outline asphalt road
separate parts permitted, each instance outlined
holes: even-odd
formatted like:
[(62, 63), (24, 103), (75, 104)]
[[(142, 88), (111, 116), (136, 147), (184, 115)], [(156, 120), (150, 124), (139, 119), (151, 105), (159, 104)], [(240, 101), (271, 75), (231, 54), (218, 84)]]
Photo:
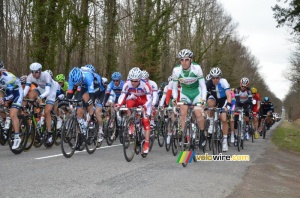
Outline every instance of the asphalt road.
[[(213, 161), (206, 161), (193, 162), (185, 168), (180, 164), (176, 163), (177, 158), (172, 155), (171, 151), (167, 152), (164, 147), (160, 148), (156, 142), (147, 158), (143, 158), (139, 155), (134, 156), (133, 162), (127, 162), (124, 157), (123, 152), (123, 148), (118, 141), (114, 145), (109, 147), (104, 144), (94, 154), (90, 155), (85, 151), (77, 152), (69, 159), (65, 158), (62, 154), (60, 146), (55, 146), (49, 149), (42, 146), (41, 148), (33, 148), (28, 152), (24, 152), (19, 155), (15, 155), (9, 150), (8, 146), (0, 146), (0, 197), (61, 197), (166, 197), (194, 197), (198, 196), (211, 197), (225, 197), (231, 194), (234, 190), (236, 186), (242, 182), (248, 168), (258, 160), (263, 157), (267, 147), (270, 142), (270, 134), (278, 124), (277, 122), (268, 132), (265, 140), (260, 137), (253, 143), (246, 140), (244, 150), (238, 152), (236, 147), (231, 146), (226, 154), (229, 155), (250, 155), (250, 161), (246, 162), (239, 162), (225, 161), (221, 162)], [(210, 150), (208, 154), (212, 154)]]

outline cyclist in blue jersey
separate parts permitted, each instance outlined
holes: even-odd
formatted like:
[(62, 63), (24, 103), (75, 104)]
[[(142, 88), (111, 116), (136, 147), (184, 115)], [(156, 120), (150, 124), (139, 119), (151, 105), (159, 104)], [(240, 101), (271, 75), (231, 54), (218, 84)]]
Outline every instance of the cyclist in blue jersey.
[[(106, 104), (107, 102), (108, 101), (108, 104), (106, 105), (110, 106), (114, 105), (115, 102), (116, 104), (121, 93), (124, 83), (124, 81), (122, 79), (122, 75), (118, 72), (114, 72), (111, 77), (112, 77), (112, 81), (109, 83), (107, 87), (105, 96), (103, 104)], [(109, 101), (108, 100), (111, 94), (113, 90), (114, 93), (115, 95), (114, 101)]]

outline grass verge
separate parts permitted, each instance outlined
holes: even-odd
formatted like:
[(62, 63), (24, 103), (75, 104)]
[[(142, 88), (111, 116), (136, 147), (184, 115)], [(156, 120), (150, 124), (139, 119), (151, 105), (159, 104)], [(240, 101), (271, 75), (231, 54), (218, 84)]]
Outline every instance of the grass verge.
[(286, 120), (285, 119), (282, 123), (276, 130), (272, 137), (272, 142), (281, 149), (290, 151), (300, 153), (300, 124), (299, 120), (294, 122), (289, 122)]

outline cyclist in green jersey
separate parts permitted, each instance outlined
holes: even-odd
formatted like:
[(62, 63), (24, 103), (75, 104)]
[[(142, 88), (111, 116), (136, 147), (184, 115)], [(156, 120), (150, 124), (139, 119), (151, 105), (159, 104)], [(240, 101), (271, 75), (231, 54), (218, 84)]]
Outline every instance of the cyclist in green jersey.
[(65, 79), (65, 78), (64, 74), (58, 74), (55, 79), (56, 79), (57, 83), (58, 82), (62, 89), (65, 94), (68, 89), (68, 83)]
[[(197, 105), (199, 104), (202, 106), (195, 106), (194, 110), (196, 117), (198, 126), (200, 130), (201, 139), (203, 140), (205, 139), (204, 130), (204, 118), (202, 114), (205, 103), (207, 92), (204, 76), (203, 78), (203, 72), (199, 64), (192, 62), (193, 52), (188, 49), (184, 49), (179, 52), (178, 56), (181, 64), (177, 65), (173, 70), (172, 78), (173, 80), (173, 90), (172, 88), (173, 103), (176, 104), (176, 99), (178, 95), (178, 82), (180, 82), (181, 87), (180, 98), (180, 102), (185, 102), (189, 104)], [(181, 117), (181, 126), (183, 130), (184, 128), (187, 115), (188, 106), (184, 105), (180, 105)], [(189, 142), (191, 136), (187, 135), (187, 141)], [(200, 146), (204, 146), (203, 143), (205, 142), (200, 142)]]

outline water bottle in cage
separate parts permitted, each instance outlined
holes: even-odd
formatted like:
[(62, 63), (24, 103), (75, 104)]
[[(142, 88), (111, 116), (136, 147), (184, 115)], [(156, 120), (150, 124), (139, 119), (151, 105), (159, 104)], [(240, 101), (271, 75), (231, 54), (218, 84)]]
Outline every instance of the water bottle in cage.
[(4, 125), (4, 129), (7, 130), (9, 129), (11, 121), (11, 118), (10, 117), (6, 117), (6, 120)]

